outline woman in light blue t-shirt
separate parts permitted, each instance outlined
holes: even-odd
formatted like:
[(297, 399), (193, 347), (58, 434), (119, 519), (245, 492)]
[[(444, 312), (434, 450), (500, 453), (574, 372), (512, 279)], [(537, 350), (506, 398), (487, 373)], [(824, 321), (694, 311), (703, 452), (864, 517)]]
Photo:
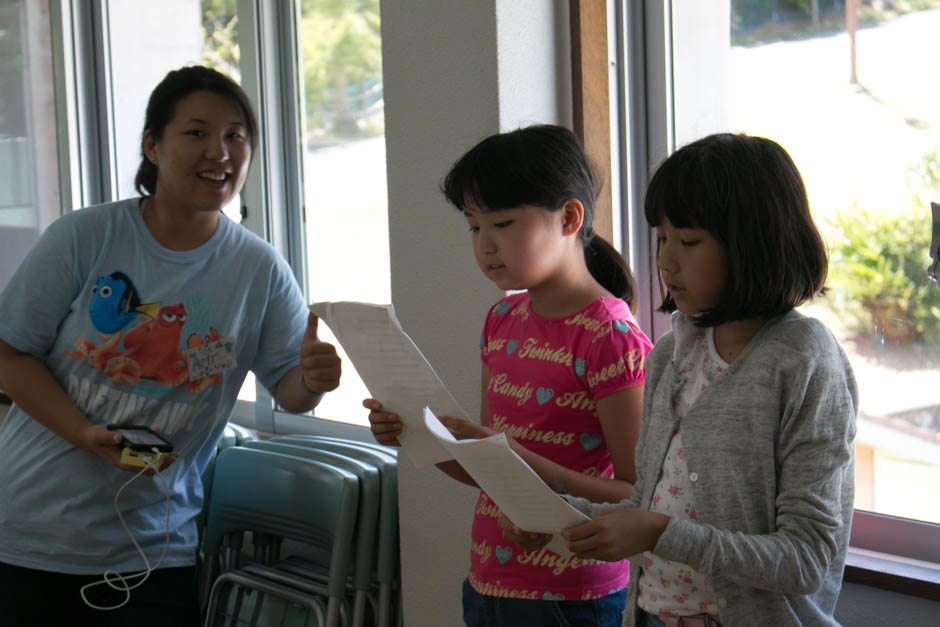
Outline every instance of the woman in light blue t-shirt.
[[(339, 384), (341, 364), (334, 347), (317, 339), (317, 325), (287, 264), (270, 245), (225, 217), (220, 210), (241, 192), (257, 142), (257, 122), (245, 92), (229, 78), (209, 68), (194, 65), (170, 72), (150, 95), (141, 142), (142, 159), (135, 181), (140, 197), (70, 212), (51, 225), (24, 259), (0, 297), (0, 386), (15, 402), (0, 428), (0, 587), (0, 616), (4, 625), (199, 625), (195, 570), (197, 533), (195, 520), (203, 505), (201, 476), (220, 438), (249, 369), (286, 411), (305, 412)], [(113, 500), (119, 488), (140, 468), (122, 463), (121, 436), (106, 427), (118, 424), (146, 425), (171, 440), (174, 449), (162, 462), (161, 475), (170, 489), (170, 524), (166, 524), (167, 497), (157, 476), (140, 476), (121, 494), (122, 515), (151, 565), (164, 557), (142, 585), (127, 593), (99, 584), (105, 571), (131, 575), (145, 569), (144, 560), (120, 524)]]

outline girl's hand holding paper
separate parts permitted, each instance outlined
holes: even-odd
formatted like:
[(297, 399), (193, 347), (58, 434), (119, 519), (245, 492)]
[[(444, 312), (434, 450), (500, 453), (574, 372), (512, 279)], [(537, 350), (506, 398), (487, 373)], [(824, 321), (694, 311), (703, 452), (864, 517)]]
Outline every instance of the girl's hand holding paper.
[(626, 508), (600, 512), (590, 520), (579, 525), (565, 529), (560, 533), (566, 541), (568, 549), (574, 554), (583, 559), (595, 559), (606, 561), (633, 560), (634, 556), (654, 549), (670, 518), (662, 514), (635, 508)]
[(498, 434), (496, 430), (465, 419), (459, 419), (443, 416), (437, 416), (438, 420), (459, 440), (466, 439), (481, 439)]
[(514, 543), (527, 552), (537, 550), (548, 544), (553, 539), (553, 534), (545, 533), (528, 532), (518, 527), (502, 512), (500, 512), (497, 523), (503, 532), (503, 539)]
[(363, 407), (370, 410), (369, 417), (370, 428), (376, 441), (380, 444), (398, 447), (402, 446), (398, 437), (402, 432), (403, 424), (399, 416), (394, 413), (382, 411), (383, 406), (379, 401), (370, 398), (362, 401)]

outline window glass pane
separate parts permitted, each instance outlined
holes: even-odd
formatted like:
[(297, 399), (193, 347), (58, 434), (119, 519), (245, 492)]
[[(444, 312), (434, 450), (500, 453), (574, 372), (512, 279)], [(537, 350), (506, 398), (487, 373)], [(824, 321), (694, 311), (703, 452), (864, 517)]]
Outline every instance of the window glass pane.
[[(390, 303), (390, 294), (383, 92), (378, 0), (303, 0), (299, 33), (303, 79), (304, 173), (306, 240), (310, 299), (317, 301), (351, 300), (380, 303)], [(369, 395), (345, 354), (343, 364), (343, 382), (338, 390), (327, 395), (317, 410), (317, 415), (365, 424), (367, 415), (360, 401)], [(335, 341), (324, 324), (319, 329), (323, 340)]]
[[(203, 64), (214, 68), (239, 81), (239, 63), (237, 0), (163, 0), (159, 2), (141, 2), (137, 0), (110, 0), (108, 4), (109, 37), (115, 161), (117, 172), (118, 198), (128, 198), (140, 195), (134, 188), (134, 180), (140, 160), (140, 143), (147, 101), (152, 90), (169, 71), (186, 65)], [(255, 399), (254, 376), (249, 372), (238, 399), (251, 401)], [(224, 211), (233, 221), (240, 222), (240, 203), (237, 197)]]
[[(140, 158), (140, 138), (147, 101), (151, 91), (169, 71), (186, 65), (201, 64), (215, 68), (236, 80), (240, 80), (239, 64), (237, 0), (167, 0), (157, 3), (142, 3), (137, 0), (111, 0), (108, 4), (110, 58), (112, 74), (112, 93), (114, 113), (115, 155), (119, 199), (138, 196), (133, 184)], [(235, 221), (240, 221), (239, 204), (236, 198), (224, 212)]]
[(926, 276), (931, 229), (930, 200), (940, 201), (940, 83), (924, 70), (940, 65), (935, 33), (940, 32), (940, 8), (900, 14), (876, 7), (907, 4), (859, 2), (853, 60), (845, 2), (833, 0), (799, 1), (731, 0), (729, 120), (732, 130), (773, 138), (788, 150), (804, 176), (816, 221), (823, 232), (831, 254), (827, 296), (803, 308), (807, 314), (821, 318), (834, 331), (851, 360), (859, 386), (860, 406), (857, 437), (856, 508), (940, 523), (940, 295), (940, 288)]
[(59, 174), (55, 130), (55, 108), (52, 73), (49, 1), (8, 0), (0, 3), (0, 289), (6, 283), (43, 228), (60, 215)]

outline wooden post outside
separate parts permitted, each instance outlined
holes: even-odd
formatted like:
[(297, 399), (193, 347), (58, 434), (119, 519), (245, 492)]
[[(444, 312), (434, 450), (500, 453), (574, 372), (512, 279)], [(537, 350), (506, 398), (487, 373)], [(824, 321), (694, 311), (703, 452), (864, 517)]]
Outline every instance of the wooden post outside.
[(856, 33), (858, 25), (858, 7), (857, 0), (846, 0), (846, 28), (849, 36), (850, 48), (850, 84), (854, 85), (858, 84), (856, 56)]
[(611, 170), (609, 63), (607, 41), (607, 3), (602, 0), (570, 0), (571, 49), (574, 132), (579, 136), (588, 155), (597, 169), (602, 185), (596, 205), (594, 228), (597, 233), (609, 241), (613, 239), (612, 195), (610, 182)]

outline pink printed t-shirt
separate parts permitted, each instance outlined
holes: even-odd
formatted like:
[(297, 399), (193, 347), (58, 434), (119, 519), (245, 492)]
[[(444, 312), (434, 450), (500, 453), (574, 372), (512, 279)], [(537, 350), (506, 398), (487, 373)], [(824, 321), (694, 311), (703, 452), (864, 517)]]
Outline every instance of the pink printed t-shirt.
[[(627, 387), (642, 385), (645, 378), (645, 358), (652, 345), (637, 325), (625, 301), (614, 298), (599, 298), (571, 315), (554, 319), (541, 318), (532, 313), (527, 292), (506, 297), (491, 308), (485, 321), (480, 354), (490, 373), (486, 398), (490, 427), (507, 434), (534, 452), (564, 466), (594, 476), (613, 477), (613, 467), (595, 410), (596, 400)], [(627, 561), (611, 563), (560, 556), (544, 548), (529, 552), (504, 539), (497, 522), (499, 509), (481, 490), (473, 522), (469, 582), (480, 595), (547, 600), (587, 600), (611, 594), (626, 587), (629, 574)]]

